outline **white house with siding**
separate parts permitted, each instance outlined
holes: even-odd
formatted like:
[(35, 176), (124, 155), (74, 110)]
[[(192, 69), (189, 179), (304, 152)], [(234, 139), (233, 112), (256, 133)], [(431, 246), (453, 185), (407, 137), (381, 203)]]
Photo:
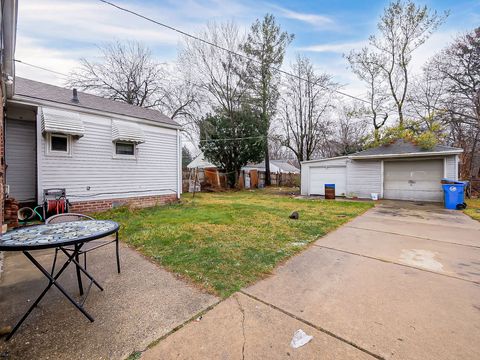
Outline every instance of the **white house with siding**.
[(152, 205), (177, 199), (181, 193), (181, 150), (180, 127), (177, 123), (155, 110), (146, 109), (80, 92), (73, 94), (72, 90), (17, 77), (15, 83), (14, 96), (8, 102), (5, 129), (6, 182), (9, 195), (22, 203), (41, 203), (44, 189), (53, 188), (65, 188), (74, 210), (84, 211), (101, 210), (125, 203), (141, 206)]
[(438, 145), (430, 150), (424, 150), (412, 143), (397, 139), (395, 143), (370, 149), (346, 156), (306, 161), (301, 163), (301, 195), (324, 195), (324, 184), (335, 184), (336, 195), (345, 196), (355, 196), (361, 198), (370, 198), (372, 193), (376, 193), (381, 198), (389, 199), (423, 201), (442, 201), (443, 197), (441, 183), (442, 177), (458, 181), (458, 172), (459, 156), (463, 151), (462, 149)]

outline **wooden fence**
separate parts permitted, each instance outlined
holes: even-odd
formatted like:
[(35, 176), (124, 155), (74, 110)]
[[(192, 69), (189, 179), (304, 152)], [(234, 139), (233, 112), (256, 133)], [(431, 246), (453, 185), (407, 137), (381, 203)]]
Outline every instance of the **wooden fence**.
[[(208, 169), (197, 171), (196, 179), (197, 191), (213, 191), (227, 189), (227, 183), (226, 174)], [(265, 185), (265, 171), (250, 170), (249, 172), (241, 171), (239, 175), (236, 187), (240, 189), (249, 188), (263, 188)], [(300, 174), (288, 173), (271, 173), (271, 186), (277, 186), (292, 187), (300, 185)], [(195, 170), (183, 170), (182, 175), (182, 186), (183, 192), (189, 192), (189, 190), (193, 190), (195, 175)]]

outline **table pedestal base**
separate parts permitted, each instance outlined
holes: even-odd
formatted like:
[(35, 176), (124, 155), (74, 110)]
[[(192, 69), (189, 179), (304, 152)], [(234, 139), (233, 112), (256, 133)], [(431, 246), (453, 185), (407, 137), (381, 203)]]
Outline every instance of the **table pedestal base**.
[[(99, 290), (103, 291), (103, 289), (99, 283), (87, 272), (85, 268), (81, 266), (78, 260), (80, 251), (83, 244), (75, 245), (74, 249), (69, 249), (67, 250), (62, 247), (58, 247), (67, 257), (67, 261), (62, 266), (59, 271), (55, 274), (55, 268), (57, 257), (57, 250), (56, 252), (51, 272), (49, 272), (27, 251), (23, 251), (24, 255), (41, 271), (43, 275), (49, 279), (49, 283), (39, 296), (30, 307), (23, 316), (17, 323), (13, 329), (6, 338), (7, 342), (12, 337), (21, 325), (46, 294), (51, 287), (55, 286), (89, 321), (93, 322), (94, 318), (85, 310), (83, 306), (85, 302), (92, 285), (94, 284)], [(81, 273), (82, 273), (91, 280), (87, 291), (81, 302), (77, 302), (57, 281), (60, 276), (67, 268), (72, 262), (76, 267), (77, 278), (80, 295), (83, 295), (83, 287), (81, 277)]]

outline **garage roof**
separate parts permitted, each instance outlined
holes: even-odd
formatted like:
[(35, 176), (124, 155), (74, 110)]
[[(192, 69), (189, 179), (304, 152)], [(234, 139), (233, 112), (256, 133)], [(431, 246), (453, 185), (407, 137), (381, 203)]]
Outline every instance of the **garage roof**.
[(304, 161), (301, 163), (314, 163), (324, 161), (328, 161), (336, 159), (352, 159), (356, 160), (367, 159), (397, 158), (420, 157), (454, 155), (462, 153), (464, 149), (440, 145), (436, 145), (433, 149), (425, 150), (420, 147), (419, 146), (407, 141), (400, 139), (391, 144), (384, 145), (358, 152), (350, 155)]
[(433, 149), (425, 150), (418, 146), (410, 142), (400, 139), (391, 144), (384, 145), (362, 151), (349, 155), (349, 158), (355, 159), (370, 158), (406, 157), (429, 156), (439, 155), (458, 154), (462, 153), (464, 149), (440, 145), (436, 145)]

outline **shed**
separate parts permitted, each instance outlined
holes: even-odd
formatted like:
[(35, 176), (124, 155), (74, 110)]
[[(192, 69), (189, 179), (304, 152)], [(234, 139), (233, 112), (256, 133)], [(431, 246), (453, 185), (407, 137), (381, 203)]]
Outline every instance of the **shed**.
[[(270, 173), (291, 173), (296, 174), (300, 173), (300, 170), (289, 162), (288, 160), (276, 160), (270, 159)], [(241, 168), (245, 171), (256, 170), (260, 172), (265, 172), (265, 161), (255, 164), (249, 164)]]
[(301, 195), (324, 195), (324, 185), (331, 183), (335, 184), (337, 196), (350, 196), (362, 198), (369, 198), (372, 193), (377, 193), (380, 198), (402, 200), (425, 201), (442, 201), (441, 179), (446, 178), (458, 180), (458, 172), (459, 156), (463, 151), (462, 149), (439, 145), (430, 150), (425, 150), (409, 141), (398, 140), (394, 143), (369, 149), (346, 156), (306, 161), (301, 163)]
[(201, 191), (203, 189), (212, 187), (217, 188), (222, 186), (221, 184), (220, 174), (216, 165), (213, 164), (207, 160), (202, 152), (197, 156), (186, 166), (189, 171), (189, 192), (197, 191)]

